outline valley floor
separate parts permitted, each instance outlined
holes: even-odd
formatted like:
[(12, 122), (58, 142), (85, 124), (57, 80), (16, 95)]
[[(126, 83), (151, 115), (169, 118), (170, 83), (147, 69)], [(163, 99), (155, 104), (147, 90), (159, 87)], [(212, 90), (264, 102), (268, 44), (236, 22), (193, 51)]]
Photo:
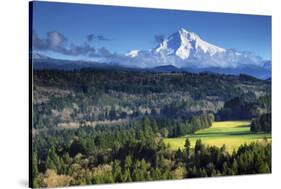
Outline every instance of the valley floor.
[(233, 150), (237, 150), (239, 146), (246, 143), (248, 144), (252, 142), (261, 141), (266, 138), (271, 142), (271, 134), (261, 133), (254, 133), (250, 131), (250, 121), (221, 121), (219, 122), (214, 122), (212, 127), (198, 131), (193, 134), (187, 135), (183, 137), (171, 138), (165, 138), (164, 141), (167, 144), (169, 144), (171, 149), (176, 150), (179, 148), (184, 148), (186, 138), (190, 138), (189, 139), (191, 143), (191, 147), (194, 147), (196, 140), (201, 139), (203, 143), (207, 145), (221, 147), (225, 144), (227, 151), (231, 153)]

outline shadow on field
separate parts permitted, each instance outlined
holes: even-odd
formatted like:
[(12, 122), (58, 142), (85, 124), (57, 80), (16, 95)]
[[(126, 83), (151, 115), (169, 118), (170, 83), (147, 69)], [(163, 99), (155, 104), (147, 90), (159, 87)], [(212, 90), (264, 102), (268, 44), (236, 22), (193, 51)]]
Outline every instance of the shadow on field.
[(240, 128), (250, 127), (250, 125), (239, 125), (241, 126), (236, 126)]
[(196, 134), (189, 137), (202, 137), (200, 138), (208, 137), (212, 137), (227, 136), (231, 136), (244, 135), (255, 134), (249, 131), (243, 131), (241, 132), (212, 132), (208, 133)]

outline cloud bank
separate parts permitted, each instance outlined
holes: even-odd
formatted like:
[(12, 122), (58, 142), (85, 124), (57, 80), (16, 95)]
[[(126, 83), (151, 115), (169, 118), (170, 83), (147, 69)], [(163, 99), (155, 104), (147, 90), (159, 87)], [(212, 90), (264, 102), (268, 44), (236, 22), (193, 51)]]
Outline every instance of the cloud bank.
[(32, 46), (33, 50), (37, 51), (49, 51), (59, 53), (64, 55), (73, 56), (97, 57), (106, 56), (110, 56), (110, 52), (105, 48), (103, 48), (97, 49), (89, 44), (89, 42), (96, 40), (102, 41), (111, 40), (102, 35), (88, 34), (86, 40), (83, 44), (79, 44), (69, 43), (67, 37), (61, 33), (54, 31), (47, 32), (45, 37), (40, 38), (37, 33), (33, 30), (32, 41)]

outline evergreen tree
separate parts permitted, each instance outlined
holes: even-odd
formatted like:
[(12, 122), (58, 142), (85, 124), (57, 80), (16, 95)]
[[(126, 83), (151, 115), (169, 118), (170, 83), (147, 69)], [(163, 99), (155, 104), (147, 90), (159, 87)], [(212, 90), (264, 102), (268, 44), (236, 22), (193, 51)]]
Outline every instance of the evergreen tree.
[(46, 162), (46, 168), (48, 169), (52, 169), (58, 171), (62, 170), (61, 169), (61, 162), (60, 158), (57, 154), (54, 146), (52, 146), (48, 151)]
[(184, 148), (185, 146), (186, 155), (187, 159), (189, 159), (190, 153), (190, 145), (191, 147), (190, 140), (187, 138), (186, 137)]

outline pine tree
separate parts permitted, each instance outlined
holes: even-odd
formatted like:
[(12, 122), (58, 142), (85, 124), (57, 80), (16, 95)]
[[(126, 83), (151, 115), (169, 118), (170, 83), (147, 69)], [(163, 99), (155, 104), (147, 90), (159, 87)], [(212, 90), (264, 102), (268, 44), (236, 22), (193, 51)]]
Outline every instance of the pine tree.
[(188, 138), (186, 138), (184, 148), (185, 146), (186, 155), (187, 159), (189, 159), (190, 153), (190, 144), (191, 146), (190, 141)]
[(113, 163), (113, 168), (112, 172), (113, 170), (113, 175), (115, 182), (122, 182), (122, 174), (121, 169), (120, 162), (119, 160), (115, 160)]
[(61, 169), (61, 162), (60, 158), (57, 154), (55, 148), (52, 146), (48, 151), (46, 162), (46, 168), (48, 169), (52, 169), (58, 171)]

